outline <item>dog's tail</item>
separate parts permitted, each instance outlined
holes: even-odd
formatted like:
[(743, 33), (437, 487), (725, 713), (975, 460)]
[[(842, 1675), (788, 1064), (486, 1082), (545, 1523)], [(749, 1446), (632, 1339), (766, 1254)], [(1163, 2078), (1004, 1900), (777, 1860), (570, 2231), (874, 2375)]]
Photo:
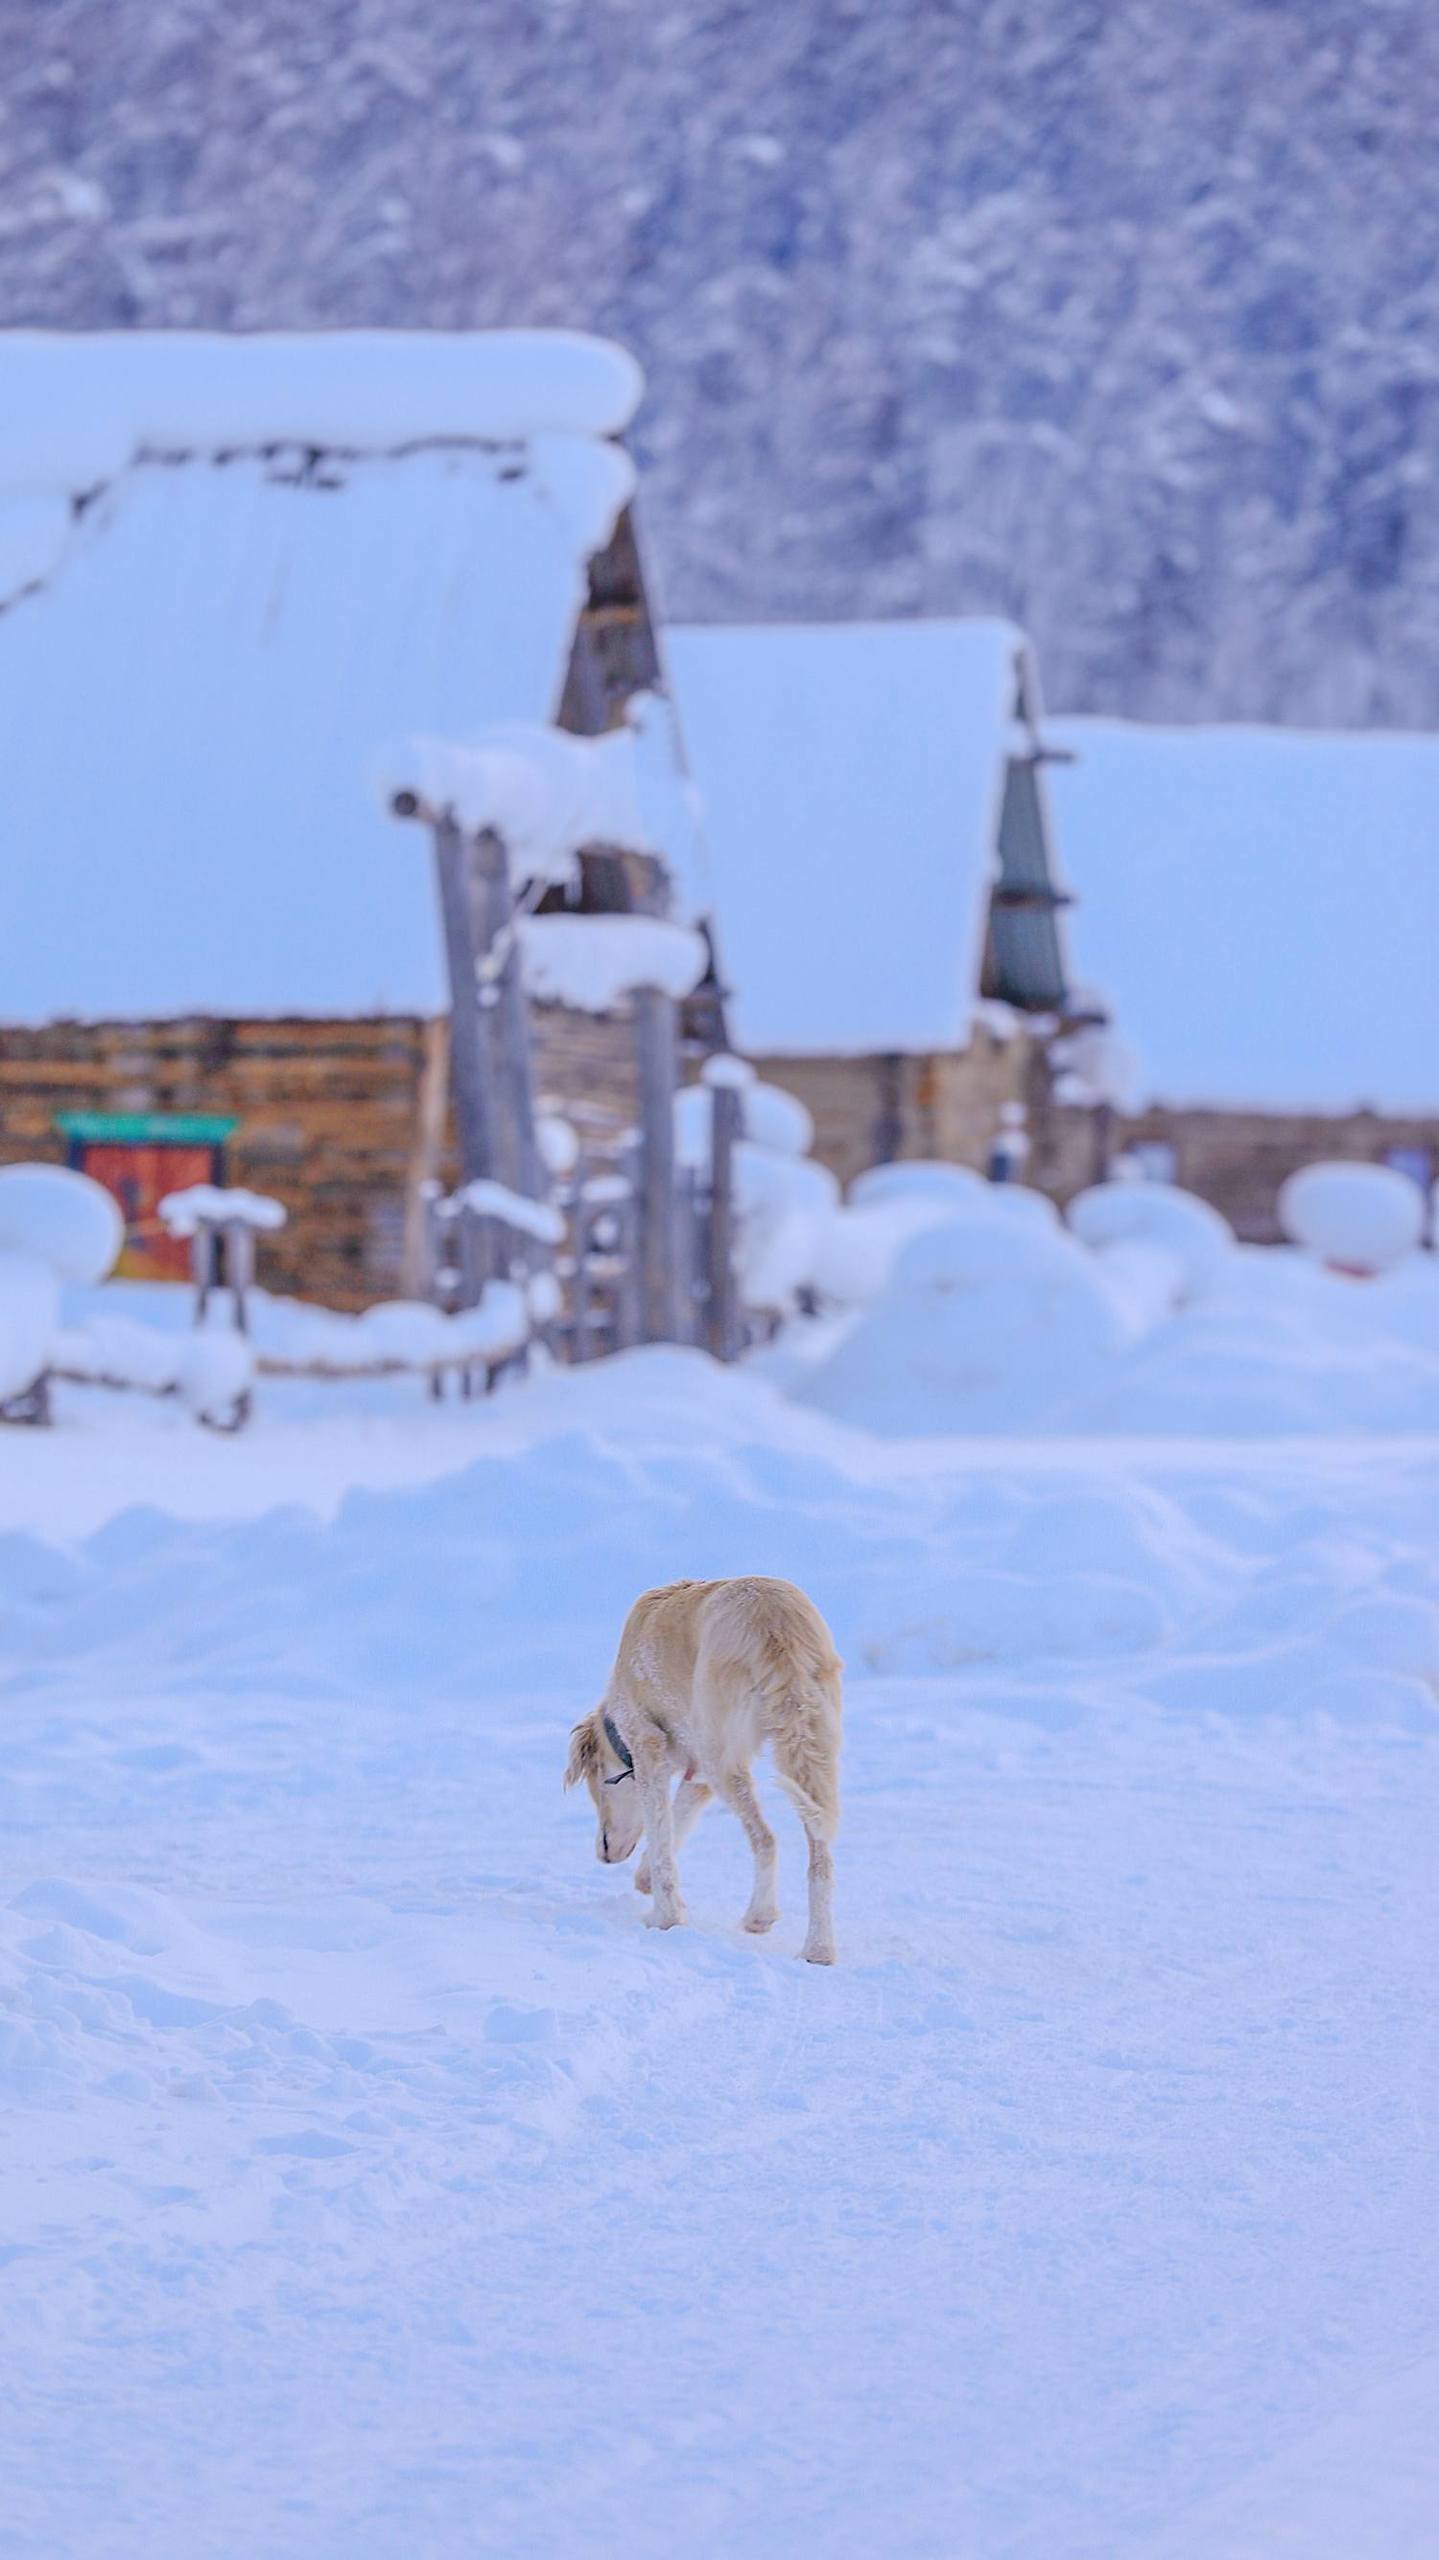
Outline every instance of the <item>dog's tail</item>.
[(776, 1776), (808, 1833), (825, 1842), (833, 1842), (840, 1824), (839, 1769), (841, 1722), (837, 1672), (828, 1681), (790, 1685), (784, 1701), (784, 1713), (775, 1725), (772, 1744)]
[(839, 1769), (842, 1723), (841, 1663), (824, 1622), (808, 1598), (790, 1583), (757, 1578), (724, 1585), (708, 1606), (703, 1646), (711, 1666), (742, 1687), (755, 1707), (759, 1738), (771, 1741), (777, 1777), (809, 1834), (832, 1842), (840, 1822)]

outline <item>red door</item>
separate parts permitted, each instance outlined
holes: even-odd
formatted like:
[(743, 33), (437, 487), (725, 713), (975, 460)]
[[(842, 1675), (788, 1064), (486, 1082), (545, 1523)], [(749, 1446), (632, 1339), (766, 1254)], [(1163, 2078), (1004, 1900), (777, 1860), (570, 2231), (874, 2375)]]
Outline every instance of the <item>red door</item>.
[(126, 1230), (124, 1246), (116, 1270), (121, 1277), (172, 1280), (190, 1277), (189, 1241), (170, 1237), (158, 1216), (158, 1203), (170, 1193), (211, 1180), (215, 1153), (209, 1145), (97, 1141), (85, 1145), (82, 1169), (112, 1193), (122, 1208)]

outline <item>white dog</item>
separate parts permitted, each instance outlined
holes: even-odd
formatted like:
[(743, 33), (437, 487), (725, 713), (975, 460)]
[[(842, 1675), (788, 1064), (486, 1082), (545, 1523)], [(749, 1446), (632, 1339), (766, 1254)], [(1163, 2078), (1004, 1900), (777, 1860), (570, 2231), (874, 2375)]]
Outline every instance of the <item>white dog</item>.
[[(755, 1577), (722, 1581), (683, 1581), (645, 1593), (629, 1612), (604, 1701), (573, 1729), (565, 1785), (587, 1782), (598, 1815), (597, 1856), (608, 1865), (626, 1860), (645, 1836), (648, 1853), (635, 1878), (638, 1890), (654, 1893), (648, 1925), (665, 1930), (686, 1920), (676, 1868), (676, 1850), (714, 1793), (730, 1805), (746, 1832), (755, 1860), (754, 1890), (742, 1925), (763, 1933), (775, 1923), (776, 1841), (760, 1809), (749, 1767), (764, 1742), (771, 1743), (778, 1778), (800, 1815), (809, 1845), (809, 1927), (802, 1955), (813, 1964), (834, 1962), (831, 1845), (839, 1822), (840, 1663), (826, 1625), (806, 1595), (786, 1581)], [(677, 1771), (681, 1781), (672, 1802), (669, 1778)]]

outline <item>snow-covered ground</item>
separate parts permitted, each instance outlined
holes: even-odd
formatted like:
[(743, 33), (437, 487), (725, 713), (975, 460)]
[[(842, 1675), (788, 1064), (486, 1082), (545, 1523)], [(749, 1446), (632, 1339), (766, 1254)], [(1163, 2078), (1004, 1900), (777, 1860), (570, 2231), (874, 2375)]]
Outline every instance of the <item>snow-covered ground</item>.
[[(175, 1411), (71, 1392), (54, 1433), (1, 1433), (0, 2026), (5, 2485), (0, 2550), (24, 2560), (464, 2560), (478, 2552), (545, 2560), (787, 2560), (808, 2549), (872, 2560), (1421, 2560), (1439, 2532), (1432, 2410), (1439, 2374), (1432, 2002), (1439, 1440), (1418, 1430), (1266, 1437), (874, 1438), (694, 1354), (653, 1352), (436, 1409), (410, 1389), (266, 1390), (251, 1434), (216, 1441)], [(595, 1699), (626, 1602), (659, 1578), (754, 1569), (794, 1575), (830, 1615), (850, 1669), (838, 1969), (801, 1967), (801, 1859), (782, 1812), (784, 1921), (769, 1942), (741, 1935), (747, 1859), (737, 1827), (712, 1812), (685, 1853), (693, 1928), (656, 1939), (624, 1872), (595, 1865), (587, 1809), (558, 1788), (568, 1724)]]

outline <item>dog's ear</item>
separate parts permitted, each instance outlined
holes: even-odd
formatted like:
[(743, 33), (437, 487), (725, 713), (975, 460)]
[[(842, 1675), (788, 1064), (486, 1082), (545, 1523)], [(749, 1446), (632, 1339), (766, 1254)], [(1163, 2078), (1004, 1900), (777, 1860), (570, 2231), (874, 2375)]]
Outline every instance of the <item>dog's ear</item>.
[(602, 1764), (598, 1714), (593, 1713), (575, 1725), (571, 1734), (569, 1758), (564, 1777), (564, 1787), (569, 1789), (598, 1773)]

